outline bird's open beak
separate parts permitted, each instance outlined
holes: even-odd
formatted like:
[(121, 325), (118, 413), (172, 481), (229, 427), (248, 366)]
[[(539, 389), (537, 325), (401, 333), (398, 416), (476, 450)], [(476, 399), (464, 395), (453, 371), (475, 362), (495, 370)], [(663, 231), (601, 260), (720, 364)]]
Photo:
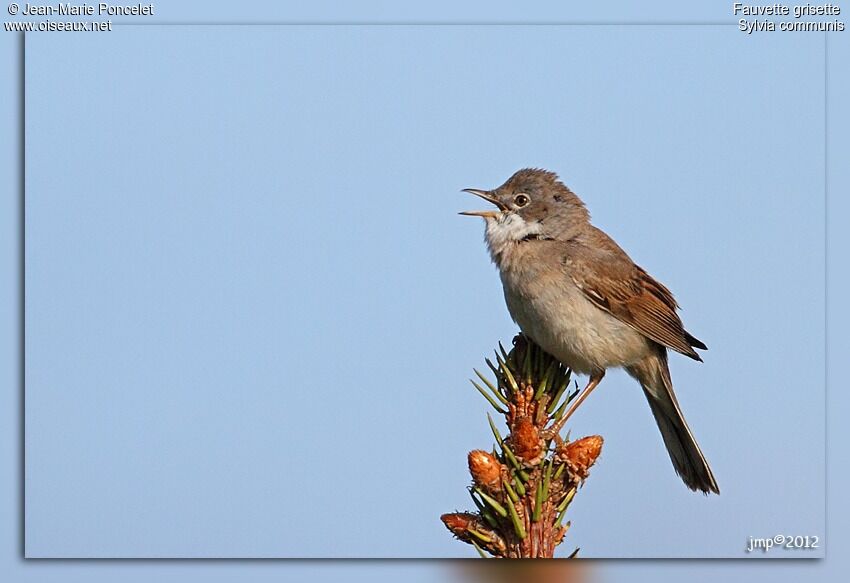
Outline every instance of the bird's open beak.
[[(506, 206), (497, 199), (489, 195), (488, 191), (478, 189), (468, 188), (461, 191), (473, 194), (493, 204), (498, 207), (500, 211), (504, 211), (508, 210)], [(485, 210), (483, 211), (468, 211), (460, 212), (459, 214), (467, 216), (477, 216), (487, 218), (496, 218), (500, 216), (501, 212), (490, 210)]]

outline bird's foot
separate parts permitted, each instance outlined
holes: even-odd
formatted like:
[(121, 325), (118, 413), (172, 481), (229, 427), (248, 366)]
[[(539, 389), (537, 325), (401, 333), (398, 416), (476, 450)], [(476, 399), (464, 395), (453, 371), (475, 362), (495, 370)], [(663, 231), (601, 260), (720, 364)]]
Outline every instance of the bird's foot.
[(589, 395), (599, 384), (605, 375), (605, 371), (591, 373), (588, 383), (561, 418), (557, 420), (542, 432), (542, 437), (547, 440), (556, 440), (556, 444), (561, 440), (560, 433), (567, 421)]

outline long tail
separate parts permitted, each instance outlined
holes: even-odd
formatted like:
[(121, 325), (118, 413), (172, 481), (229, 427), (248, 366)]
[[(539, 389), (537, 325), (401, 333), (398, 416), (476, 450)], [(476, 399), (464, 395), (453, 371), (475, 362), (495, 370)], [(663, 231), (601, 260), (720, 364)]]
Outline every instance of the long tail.
[(674, 393), (668, 367), (666, 350), (659, 346), (657, 353), (635, 365), (627, 368), (628, 373), (640, 382), (658, 426), (676, 472), (690, 489), (707, 494), (711, 492), (719, 494), (719, 489), (711, 470), (685, 420)]

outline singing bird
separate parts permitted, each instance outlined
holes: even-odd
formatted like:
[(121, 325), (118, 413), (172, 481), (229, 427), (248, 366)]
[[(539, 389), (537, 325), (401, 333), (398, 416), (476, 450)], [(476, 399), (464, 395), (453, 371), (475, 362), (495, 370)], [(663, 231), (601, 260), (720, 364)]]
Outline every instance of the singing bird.
[(555, 428), (556, 432), (603, 378), (607, 368), (622, 367), (641, 384), (676, 472), (690, 489), (697, 491), (720, 493), (713, 473), (685, 420), (673, 389), (667, 358), (668, 348), (701, 362), (695, 349), (707, 350), (706, 345), (685, 330), (677, 313), (678, 305), (670, 290), (633, 262), (611, 237), (591, 224), (589, 213), (581, 199), (562, 183), (555, 173), (539, 169), (522, 169), (495, 190), (463, 189), (495, 205), (496, 209), (460, 213), (465, 215), (483, 217), (486, 223), (486, 243), (493, 261), (498, 268), (509, 313), (525, 335), (574, 372), (589, 375), (588, 384)]

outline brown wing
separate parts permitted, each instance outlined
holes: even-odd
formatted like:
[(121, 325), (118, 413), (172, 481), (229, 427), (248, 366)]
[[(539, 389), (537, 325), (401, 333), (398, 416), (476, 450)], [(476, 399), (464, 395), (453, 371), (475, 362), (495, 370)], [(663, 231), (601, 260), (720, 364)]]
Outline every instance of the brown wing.
[(696, 360), (702, 360), (692, 347), (705, 348), (704, 344), (685, 331), (676, 310), (678, 306), (671, 292), (630, 260), (626, 254), (612, 241), (602, 234), (607, 240), (603, 246), (597, 240), (595, 245), (574, 248), (563, 261), (574, 284), (597, 306), (656, 342)]

